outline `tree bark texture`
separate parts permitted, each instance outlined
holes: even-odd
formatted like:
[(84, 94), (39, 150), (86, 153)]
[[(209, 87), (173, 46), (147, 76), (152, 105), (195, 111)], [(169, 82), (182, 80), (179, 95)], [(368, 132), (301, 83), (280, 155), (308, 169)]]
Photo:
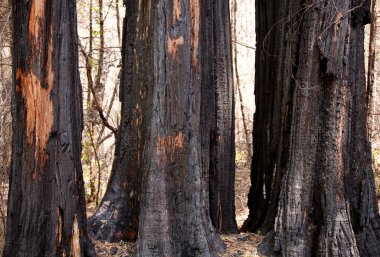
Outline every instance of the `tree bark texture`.
[[(202, 160), (201, 107), (202, 69), (204, 65), (202, 55), (207, 49), (202, 49), (202, 24), (204, 5), (206, 1), (195, 0), (151, 1), (146, 0), (136, 14), (139, 21), (146, 21), (144, 38), (150, 43), (146, 55), (139, 57), (148, 59), (152, 72), (145, 75), (147, 81), (151, 81), (147, 95), (149, 110), (147, 117), (148, 122), (145, 137), (145, 147), (143, 157), (143, 182), (141, 198), (141, 207), (137, 248), (137, 256), (218, 256), (223, 247), (221, 242), (212, 226), (208, 211), (208, 169), (203, 169)], [(142, 47), (136, 44), (136, 48)]]
[(235, 172), (234, 121), (234, 92), (232, 70), (232, 57), (229, 6), (229, 1), (216, 0), (214, 1), (205, 1), (202, 11), (202, 17), (205, 17), (202, 22), (203, 37), (202, 42), (204, 51), (202, 56), (204, 65), (202, 67), (201, 123), (202, 127), (202, 155), (203, 169), (210, 170), (209, 179), (209, 193), (210, 213), (213, 224), (217, 230), (223, 233), (237, 233), (238, 231), (235, 216), (235, 196), (234, 192)]
[(152, 111), (147, 103), (147, 93), (153, 82), (150, 74), (153, 74), (152, 59), (150, 49), (150, 39), (146, 33), (150, 33), (150, 26), (147, 13), (147, 6), (140, 11), (138, 1), (128, 1), (123, 26), (122, 67), (120, 85), (120, 100), (122, 104), (121, 123), (117, 135), (114, 162), (106, 193), (94, 216), (90, 218), (90, 227), (97, 238), (113, 242), (123, 240), (136, 241), (139, 220), (141, 184), (143, 156), (146, 145), (144, 140), (147, 123), (147, 113)]
[(337, 1), (283, 1), (280, 7), (274, 8), (275, 1), (256, 1), (258, 42), (256, 88), (257, 113), (255, 114), (253, 167), (251, 176), (252, 186), (249, 196), (250, 215), (243, 227), (248, 230), (260, 230), (267, 232), (274, 229), (274, 250), (284, 256), (380, 256), (379, 235), (379, 217), (374, 187), (374, 180), (371, 165), (371, 151), (368, 139), (367, 116), (368, 105), (364, 66), (364, 25), (368, 23), (370, 18), (370, 1), (353, 0)]
[(4, 253), (5, 257), (16, 256), (94, 256), (93, 248), (87, 236), (84, 190), (81, 164), (80, 159), (81, 153), (82, 111), (82, 95), (78, 68), (76, 2), (72, 0), (32, 1), (13, 1), (14, 34), (13, 69), (13, 86), (12, 105), (13, 127), (12, 168), (11, 166), (6, 239)]

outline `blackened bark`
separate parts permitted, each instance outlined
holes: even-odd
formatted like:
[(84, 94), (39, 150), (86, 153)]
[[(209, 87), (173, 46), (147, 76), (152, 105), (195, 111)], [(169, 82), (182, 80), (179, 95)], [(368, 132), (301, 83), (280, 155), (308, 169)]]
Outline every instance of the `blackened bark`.
[[(254, 125), (252, 138), (253, 142), (253, 151), (251, 177), (251, 186), (248, 197), (249, 217), (244, 223), (242, 228), (243, 232), (247, 230), (255, 231), (260, 228), (266, 232), (270, 230), (273, 224), (277, 207), (276, 199), (279, 194), (280, 186), (278, 182), (281, 181), (285, 167), (286, 149), (281, 148), (280, 145), (289, 143), (284, 136), (289, 134), (289, 119), (291, 110), (289, 106), (291, 101), (289, 94), (291, 78), (289, 74), (280, 71), (286, 64), (288, 73), (291, 68), (291, 60), (295, 58), (295, 49), (297, 45), (292, 43), (298, 36), (296, 23), (291, 27), (295, 34), (284, 35), (283, 31), (286, 23), (279, 21), (288, 15), (292, 17), (292, 9), (288, 10), (289, 0), (283, 2), (279, 5), (274, 1), (266, 1), (256, 0), (256, 32), (257, 42), (255, 82), (256, 111), (254, 115)], [(263, 225), (265, 219), (270, 220), (269, 226)], [(273, 197), (274, 201), (269, 200)]]
[(201, 16), (205, 1), (194, 0), (176, 1), (144, 1), (144, 7), (138, 11), (139, 21), (148, 20), (146, 36), (151, 45), (147, 53), (153, 73), (147, 73), (148, 81), (152, 81), (147, 97), (151, 111), (148, 115), (146, 142), (143, 158), (143, 182), (141, 198), (141, 208), (138, 239), (137, 244), (137, 256), (217, 256), (223, 247), (212, 226), (208, 212), (208, 170), (202, 168), (201, 127), (201, 98), (202, 70), (204, 66), (202, 54), (207, 49), (202, 49)]
[[(346, 163), (349, 167), (345, 178), (347, 182), (346, 188), (347, 198), (350, 204), (351, 220), (357, 243), (360, 256), (380, 256), (379, 237), (380, 239), (380, 219), (376, 195), (375, 191), (374, 176), (371, 163), (371, 149), (368, 137), (368, 123), (369, 99), (368, 95), (371, 89), (366, 87), (365, 68), (365, 60), (363, 52), (363, 45), (365, 34), (363, 24), (368, 24), (370, 17), (370, 1), (366, 1), (362, 8), (357, 9), (353, 11), (351, 21), (351, 29), (350, 40), (351, 44), (349, 50), (350, 61), (348, 63), (348, 83), (351, 96), (351, 107), (349, 117), (351, 121), (348, 125), (348, 137)], [(355, 5), (360, 5), (362, 1), (354, 0)]]
[(234, 124), (234, 94), (232, 72), (232, 59), (229, 10), (229, 1), (216, 0), (205, 2), (201, 17), (205, 17), (202, 22), (202, 29), (204, 36), (202, 39), (203, 49), (207, 49), (202, 57), (204, 63), (202, 71), (202, 94), (201, 98), (202, 109), (202, 156), (203, 168), (210, 171), (209, 178), (209, 193), (210, 213), (213, 224), (217, 230), (223, 233), (238, 233), (235, 215), (234, 189), (235, 171)]
[(10, 185), (8, 206), (7, 229), (4, 256), (8, 257), (12, 256), (94, 256), (94, 251), (87, 235), (83, 179), (80, 159), (81, 153), (82, 109), (82, 95), (78, 69), (76, 5), (74, 0), (33, 1), (13, 1), (14, 35), (13, 69), (14, 75), (12, 102), (13, 128), (12, 165), (10, 175)]
[(145, 146), (146, 116), (149, 111), (146, 100), (148, 87), (152, 84), (152, 79), (148, 76), (154, 72), (150, 66), (152, 59), (147, 55), (150, 45), (149, 37), (145, 34), (149, 31), (148, 15), (142, 12), (138, 23), (138, 1), (127, 1), (126, 15), (124, 19), (123, 30), (122, 67), (120, 85), (120, 101), (122, 102), (121, 123), (117, 134), (115, 154), (111, 175), (105, 195), (99, 207), (92, 218), (90, 218), (90, 225), (94, 234), (97, 238), (113, 242), (117, 242), (121, 240), (126, 240), (131, 241), (136, 240), (139, 220), (142, 167), (143, 154)]
[[(373, 175), (371, 168), (371, 154), (367, 130), (367, 93), (364, 68), (364, 25), (368, 22), (369, 12), (369, 1), (312, 1), (305, 5), (304, 1), (284, 1), (279, 11), (274, 11), (270, 8), (275, 1), (258, 1), (258, 43), (256, 87), (257, 111), (255, 116), (254, 139), (254, 151), (252, 175), (252, 186), (249, 198), (250, 215), (245, 224), (245, 229), (252, 230), (275, 231), (274, 250), (286, 256), (379, 256), (379, 217), (375, 195)], [(271, 14), (266, 16), (260, 12)]]

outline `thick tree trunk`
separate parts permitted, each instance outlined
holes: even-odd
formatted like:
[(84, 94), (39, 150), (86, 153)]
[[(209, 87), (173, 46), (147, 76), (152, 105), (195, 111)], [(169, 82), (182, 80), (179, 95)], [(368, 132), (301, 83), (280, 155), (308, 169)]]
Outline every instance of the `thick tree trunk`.
[(150, 66), (152, 60), (148, 57), (145, 57), (150, 46), (145, 34), (149, 29), (149, 24), (146, 20), (148, 16), (137, 22), (139, 7), (137, 1), (132, 0), (127, 2), (126, 14), (123, 27), (122, 67), (120, 85), (120, 100), (122, 103), (121, 123), (117, 133), (116, 143), (115, 156), (111, 175), (105, 195), (99, 207), (93, 217), (90, 218), (90, 225), (94, 234), (97, 238), (113, 242), (117, 242), (121, 240), (127, 240), (131, 241), (136, 240), (139, 220), (141, 183), (142, 173), (142, 163), (145, 146), (144, 138), (147, 123), (146, 118), (148, 112), (149, 112), (146, 99), (148, 87), (152, 84), (151, 79), (148, 75), (153, 73)]
[[(272, 1), (256, 1), (259, 15), (257, 20), (259, 49), (257, 66), (256, 95), (258, 101), (254, 132), (254, 151), (251, 192), (249, 198), (250, 216), (245, 224), (245, 229), (252, 230), (261, 229), (265, 232), (275, 229), (274, 249), (283, 256), (379, 256), (379, 217), (375, 195), (373, 176), (371, 168), (371, 154), (367, 131), (367, 93), (364, 66), (364, 25), (368, 22), (369, 12), (369, 1), (313, 1), (304, 6), (304, 1), (284, 1), (279, 11), (270, 11)], [(269, 76), (268, 69), (273, 73)], [(266, 16), (260, 12), (270, 14)]]
[(232, 72), (232, 57), (230, 28), (229, 5), (229, 1), (214, 0), (216, 1), (205, 1), (204, 7), (202, 11), (202, 16), (205, 17), (202, 23), (202, 30), (204, 34), (202, 41), (205, 54), (201, 56), (204, 64), (202, 67), (202, 97), (201, 95), (202, 113), (202, 156), (203, 168), (210, 171), (209, 180), (209, 189), (210, 213), (213, 224), (218, 231), (225, 233), (238, 233), (235, 215), (234, 189), (235, 175), (234, 121), (234, 94)]
[(78, 66), (76, 16), (76, 2), (71, 0), (52, 1), (33, 0), (29, 1), (13, 1), (14, 33), (14, 82), (12, 102), (13, 130), (13, 147), (8, 208), (7, 231), (4, 253), (5, 257), (16, 256), (91, 256), (95, 253), (87, 236), (84, 191), (80, 158), (81, 154), (82, 110), (82, 96)]
[[(148, 115), (147, 122), (146, 145), (143, 157), (143, 169), (144, 175), (141, 199), (141, 208), (138, 239), (137, 244), (137, 256), (218, 256), (218, 252), (224, 247), (212, 227), (208, 213), (208, 170), (202, 168), (201, 126), (201, 95), (203, 59), (201, 54), (206, 50), (202, 48), (201, 21), (206, 1), (193, 0), (177, 1), (160, 1), (146, 1), (145, 6), (138, 11), (138, 18), (140, 22), (147, 21), (145, 39), (151, 43), (151, 48), (148, 48), (145, 57), (150, 60), (152, 73), (146, 73), (147, 80), (152, 82), (147, 97), (151, 111)], [(135, 45), (137, 49), (141, 46)]]
[[(149, 23), (152, 15), (147, 4), (144, 10), (139, 10), (137, 1), (127, 1), (127, 6), (123, 37), (123, 66), (120, 90), (120, 95), (122, 103), (122, 118), (118, 136), (113, 169), (106, 194), (100, 206), (95, 214), (90, 220), (90, 224), (96, 237), (110, 241), (118, 241), (122, 239), (133, 240), (137, 237), (137, 227), (139, 219), (139, 200), (141, 187), (142, 167), (142, 161), (146, 144), (146, 127), (149, 122), (152, 103), (147, 101), (148, 90), (153, 82), (153, 78), (145, 74), (153, 74), (153, 55), (148, 35), (155, 28)], [(203, 147), (202, 160), (204, 170), (209, 170), (213, 177), (210, 183), (212, 214), (213, 220), (219, 230), (230, 233), (237, 232), (234, 203), (234, 155), (233, 132), (233, 92), (231, 72), (231, 58), (229, 28), (228, 4), (215, 3), (209, 2), (207, 12), (210, 18), (203, 23), (205, 33), (209, 33), (210, 38), (205, 36), (203, 42), (207, 43), (210, 48), (205, 48), (213, 51), (217, 58), (210, 52), (204, 60), (209, 63), (203, 71), (202, 88), (202, 118), (210, 123), (202, 124)], [(173, 6), (180, 9), (174, 11), (181, 15), (182, 6), (178, 3)], [(178, 46), (177, 41), (173, 41), (174, 47)], [(219, 43), (214, 47), (214, 41)], [(186, 104), (178, 101), (179, 105)], [(209, 196), (206, 191), (204, 197)], [(221, 27), (222, 31), (216, 31)], [(206, 5), (204, 9), (206, 15)]]

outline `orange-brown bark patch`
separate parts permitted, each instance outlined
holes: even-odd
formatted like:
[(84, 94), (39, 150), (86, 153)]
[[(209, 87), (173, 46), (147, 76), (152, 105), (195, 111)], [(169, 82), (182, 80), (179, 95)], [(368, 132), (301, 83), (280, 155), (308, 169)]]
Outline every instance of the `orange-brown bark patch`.
[(170, 57), (171, 55), (172, 60), (175, 59), (178, 47), (183, 45), (184, 44), (184, 40), (183, 36), (181, 36), (178, 38), (172, 39), (169, 34), (168, 37), (168, 43), (167, 41), (168, 46), (168, 50)]
[(193, 59), (192, 64), (193, 62), (193, 67), (196, 67), (198, 63), (198, 54), (199, 40), (200, 20), (200, 5), (199, 0), (190, 0), (190, 8), (192, 23), (192, 32), (191, 43), (193, 47)]
[(53, 106), (50, 97), (51, 87), (43, 88), (39, 79), (36, 75), (31, 72), (26, 74), (19, 69), (16, 71), (16, 79), (20, 81), (21, 92), (24, 100), (27, 115), (26, 120), (26, 130), (28, 142), (31, 145), (35, 144), (36, 150), (35, 157), (46, 161), (45, 153), (46, 145), (48, 141), (53, 124)]
[(344, 129), (345, 107), (345, 97), (344, 92), (341, 99), (340, 119), (339, 122), (339, 126), (338, 145), (338, 173), (339, 189), (342, 190), (344, 189), (344, 184), (343, 177), (342, 173), (343, 173), (342, 169), (343, 165), (343, 152), (342, 154), (343, 148), (343, 133)]
[[(46, 82), (48, 86), (48, 88), (52, 89), (54, 84), (54, 80), (53, 61), (53, 45), (52, 38), (50, 37), (50, 38), (48, 46), (48, 53), (46, 66), (47, 70), (46, 77)], [(53, 34), (53, 28), (51, 25), (50, 32), (50, 36)]]
[(19, 67), (16, 71), (16, 78), (17, 84), (16, 91), (21, 92), (24, 102), (27, 116), (26, 119), (26, 130), (28, 142), (31, 145), (35, 145), (35, 156), (43, 162), (46, 160), (45, 150), (53, 124), (53, 105), (50, 96), (50, 94), (54, 84), (54, 75), (52, 61), (52, 50), (53, 52), (52, 40), (50, 40), (48, 46), (48, 52), (45, 82), (47, 85), (46, 89), (43, 87), (40, 79), (32, 70), (26, 73)]
[(71, 248), (71, 256), (75, 257), (79, 257), (81, 256), (80, 241), (80, 233), (77, 218), (76, 213), (74, 216), (72, 231)]
[(175, 23), (180, 19), (181, 13), (182, 12), (181, 9), (181, 0), (173, 0), (173, 23)]
[(45, 17), (45, 6), (46, 0), (31, 0), (30, 14), (29, 19), (29, 39), (32, 46), (33, 55), (42, 53), (41, 52), (42, 45), (42, 39), (41, 32), (43, 29), (43, 21)]
[(159, 135), (157, 142), (157, 149), (163, 156), (164, 161), (168, 160), (173, 161), (174, 159), (175, 154), (177, 154), (182, 151), (185, 145), (185, 136), (181, 131), (174, 136), (160, 137)]
[[(32, 70), (26, 72), (19, 68), (16, 69), (16, 92), (21, 93), (25, 105), (26, 113), (26, 131), (28, 144), (35, 146), (35, 157), (40, 160), (42, 165), (45, 162), (47, 157), (45, 152), (47, 143), (49, 139), (51, 130), (53, 125), (53, 104), (50, 95), (54, 85), (53, 56), (53, 44), (51, 36), (48, 45), (48, 50), (46, 66), (46, 71), (44, 79), (42, 79)], [(35, 55), (36, 51), (32, 51), (30, 62), (33, 63), (34, 60), (40, 58), (40, 55)], [(35, 3), (35, 7), (41, 5)], [(47, 86), (43, 87), (43, 82)], [(52, 26), (50, 32), (52, 35)], [(31, 48), (35, 48), (33, 44)], [(35, 9), (34, 12), (38, 13)]]
[(55, 230), (56, 246), (56, 250), (59, 250), (61, 242), (62, 242), (63, 228), (63, 221), (60, 207), (57, 207), (56, 209), (57, 221), (55, 225)]

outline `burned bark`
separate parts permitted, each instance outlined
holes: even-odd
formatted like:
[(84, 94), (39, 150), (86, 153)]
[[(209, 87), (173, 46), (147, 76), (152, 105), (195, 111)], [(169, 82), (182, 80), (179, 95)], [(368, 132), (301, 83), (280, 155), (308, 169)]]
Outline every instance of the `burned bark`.
[(208, 212), (208, 169), (203, 169), (202, 160), (201, 108), (202, 72), (204, 65), (202, 55), (206, 50), (201, 43), (203, 39), (202, 30), (203, 9), (206, 1), (193, 0), (177, 1), (145, 1), (144, 8), (140, 8), (138, 15), (140, 21), (147, 20), (147, 39), (151, 44), (146, 56), (150, 58), (150, 65), (152, 72), (146, 74), (147, 80), (152, 82), (147, 97), (150, 111), (148, 114), (145, 147), (143, 158), (143, 182), (141, 198), (141, 207), (138, 239), (137, 244), (137, 256), (217, 256), (222, 248), (222, 244), (211, 224)]
[[(274, 230), (274, 250), (286, 256), (378, 256), (380, 248), (376, 242), (379, 235), (379, 217), (374, 189), (373, 174), (371, 168), (371, 154), (367, 130), (367, 93), (364, 66), (364, 26), (369, 20), (369, 1), (313, 1), (306, 4), (302, 1), (285, 1), (277, 11), (270, 10), (272, 2), (258, 0), (258, 41), (256, 88), (257, 111), (255, 115), (253, 168), (251, 177), (253, 185), (249, 197), (250, 216), (243, 227), (248, 230), (260, 229), (266, 232)], [(260, 12), (271, 14), (266, 16)]]
[(209, 192), (210, 214), (213, 224), (217, 230), (223, 233), (238, 233), (235, 215), (234, 189), (235, 171), (234, 124), (234, 93), (232, 73), (232, 57), (230, 27), (229, 5), (229, 1), (222, 1), (218, 0), (205, 2), (201, 17), (205, 17), (202, 23), (202, 30), (204, 34), (202, 41), (203, 49), (207, 49), (202, 56), (202, 60), (205, 65), (202, 66), (202, 91), (201, 102), (202, 106), (201, 110), (202, 134), (202, 155), (203, 169), (209, 170)]
[(142, 163), (145, 146), (146, 116), (149, 111), (147, 103), (147, 95), (148, 89), (152, 82), (151, 77), (147, 76), (153, 72), (150, 66), (152, 59), (148, 54), (150, 39), (146, 33), (150, 33), (149, 24), (147, 20), (148, 16), (141, 11), (142, 16), (138, 23), (139, 6), (137, 1), (128, 1), (123, 27), (122, 66), (120, 84), (120, 101), (122, 102), (121, 123), (118, 130), (116, 141), (115, 155), (111, 175), (105, 195), (100, 205), (94, 215), (90, 219), (90, 224), (92, 231), (97, 238), (113, 242), (117, 242), (121, 240), (135, 241), (137, 237), (139, 219), (142, 170)]
[[(153, 26), (150, 20), (153, 16), (152, 6), (148, 3), (140, 10), (136, 1), (128, 1), (127, 6), (123, 37), (123, 64), (120, 91), (120, 98), (122, 102), (122, 116), (117, 141), (113, 169), (106, 194), (99, 208), (90, 220), (90, 224), (96, 237), (110, 241), (133, 240), (137, 237), (137, 225), (139, 221), (139, 202), (140, 196), (143, 159), (148, 154), (143, 151), (151, 151), (147, 148), (147, 124), (151, 124), (152, 114), (152, 90), (150, 85), (156, 83), (151, 75), (155, 69), (153, 65), (155, 58), (151, 43), (157, 36), (154, 31), (157, 27)], [(233, 97), (231, 71), (231, 58), (229, 28), (224, 22), (228, 19), (228, 4), (214, 3), (208, 3), (207, 11), (211, 18), (201, 24), (199, 14), (192, 12), (193, 25), (197, 32), (191, 39), (185, 27), (190, 25), (190, 16), (183, 18), (183, 3), (174, 1), (172, 9), (172, 23), (177, 24), (181, 28), (173, 31), (174, 35), (167, 38), (167, 57), (169, 65), (176, 66), (180, 59), (177, 55), (177, 51), (183, 47), (185, 35), (192, 42), (194, 47), (200, 47), (200, 26), (206, 25), (202, 31), (210, 33), (210, 37), (204, 36), (203, 41), (219, 56), (216, 60), (212, 53), (202, 55), (204, 62), (209, 62), (202, 71), (198, 62), (198, 51), (191, 52), (193, 65), (177, 71), (173, 69), (165, 72), (176, 78), (171, 84), (182, 84), (181, 76), (185, 76), (184, 83), (193, 83), (186, 73), (185, 69), (194, 69), (198, 75), (202, 77), (202, 120), (215, 122), (202, 125), (202, 140), (207, 140), (202, 149), (202, 169), (209, 170), (213, 175), (210, 200), (213, 207), (212, 216), (219, 230), (230, 233), (237, 231), (235, 217), (233, 193), (234, 175), (233, 114)], [(214, 47), (214, 36), (221, 43)], [(208, 176), (202, 177), (202, 183), (208, 182)], [(176, 100), (178, 107), (187, 103)], [(178, 100), (178, 92), (173, 92), (174, 98)], [(172, 139), (174, 144), (183, 137)], [(222, 23), (222, 32), (216, 31)], [(204, 191), (204, 197), (208, 198), (208, 191)], [(200, 133), (200, 128), (196, 128), (196, 133)], [(210, 106), (209, 102), (213, 101), (214, 105)], [(206, 5), (203, 11), (206, 15)], [(199, 84), (198, 79), (193, 79)]]
[(76, 2), (71, 0), (63, 1), (33, 1), (13, 1), (14, 32), (12, 113), (13, 121), (12, 165), (10, 175), (10, 185), (8, 206), (7, 229), (4, 256), (94, 256), (93, 247), (87, 236), (87, 221), (85, 210), (84, 188), (80, 158), (81, 154), (82, 108), (82, 96), (78, 66), (76, 15)]

